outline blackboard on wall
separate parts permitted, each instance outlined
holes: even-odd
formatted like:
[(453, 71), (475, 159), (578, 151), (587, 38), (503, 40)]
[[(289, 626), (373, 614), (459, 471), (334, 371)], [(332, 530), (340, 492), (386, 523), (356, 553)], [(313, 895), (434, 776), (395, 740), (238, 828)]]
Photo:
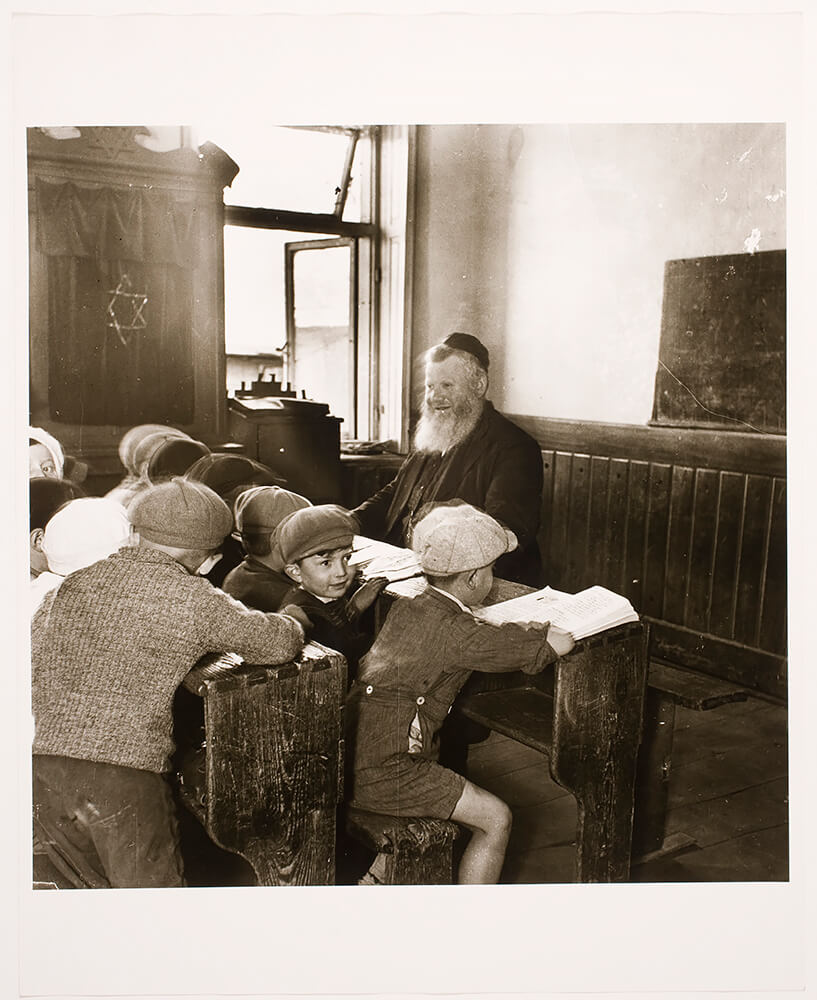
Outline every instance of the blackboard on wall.
[(665, 264), (662, 322), (652, 424), (786, 434), (786, 250), (670, 260)]

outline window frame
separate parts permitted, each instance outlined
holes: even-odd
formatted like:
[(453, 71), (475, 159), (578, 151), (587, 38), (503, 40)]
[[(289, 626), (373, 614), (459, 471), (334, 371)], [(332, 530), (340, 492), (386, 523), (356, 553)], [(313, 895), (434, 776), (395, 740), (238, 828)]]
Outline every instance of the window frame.
[[(224, 204), (223, 225), (298, 233), (315, 233), (324, 239), (312, 242), (302, 241), (285, 245), (302, 248), (324, 242), (337, 246), (336, 240), (351, 241), (350, 284), (350, 323), (353, 329), (354, 349), (349, 373), (352, 387), (351, 408), (354, 438), (362, 430), (368, 438), (377, 432), (378, 416), (374, 393), (369, 386), (363, 387), (358, 383), (369, 374), (361, 370), (364, 359), (368, 370), (377, 354), (380, 334), (379, 312), (376, 302), (379, 273), (379, 228), (376, 221), (355, 222), (342, 219), (352, 178), (352, 169), (360, 137), (368, 137), (372, 143), (368, 176), (364, 188), (369, 197), (361, 206), (361, 215), (371, 220), (377, 218), (378, 170), (378, 126), (357, 127), (335, 126), (291, 126), (296, 128), (343, 133), (350, 137), (332, 213), (314, 213), (272, 208)], [(292, 294), (289, 253), (285, 252), (285, 283), (287, 348), (292, 341), (294, 330), (289, 305)], [(285, 352), (285, 364), (289, 360)]]
[(349, 385), (348, 411), (351, 419), (351, 439), (357, 438), (360, 419), (358, 408), (358, 365), (359, 349), (358, 308), (359, 286), (358, 263), (358, 239), (354, 237), (336, 237), (307, 241), (296, 241), (284, 244), (285, 260), (285, 289), (286, 341), (284, 348), (285, 373), (288, 381), (293, 380), (297, 369), (297, 347), (295, 313), (296, 307), (294, 269), (295, 258), (298, 253), (343, 247), (349, 247), (349, 286), (348, 293), (349, 309), (348, 322), (353, 334), (350, 344), (348, 361)]

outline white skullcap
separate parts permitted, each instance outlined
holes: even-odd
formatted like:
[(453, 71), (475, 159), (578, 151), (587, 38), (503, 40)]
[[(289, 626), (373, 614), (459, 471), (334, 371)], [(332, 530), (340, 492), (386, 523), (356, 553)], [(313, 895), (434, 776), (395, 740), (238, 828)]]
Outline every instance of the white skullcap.
[(56, 478), (62, 478), (64, 473), (64, 454), (61, 445), (53, 436), (43, 429), (35, 427), (29, 426), (28, 430), (29, 434), (29, 440), (37, 442), (46, 448), (54, 461)]
[(48, 522), (45, 528), (42, 547), (51, 572), (65, 576), (108, 556), (119, 549), (130, 537), (130, 525), (125, 510), (122, 505), (108, 498), (88, 497), (72, 500), (57, 512)]
[(517, 548), (517, 539), (514, 533), (501, 525), (488, 514), (468, 504), (463, 503), (455, 505), (439, 504), (417, 522), (413, 530), (412, 546), (424, 571), (434, 576), (444, 576), (485, 566), (494, 562), (500, 556)]

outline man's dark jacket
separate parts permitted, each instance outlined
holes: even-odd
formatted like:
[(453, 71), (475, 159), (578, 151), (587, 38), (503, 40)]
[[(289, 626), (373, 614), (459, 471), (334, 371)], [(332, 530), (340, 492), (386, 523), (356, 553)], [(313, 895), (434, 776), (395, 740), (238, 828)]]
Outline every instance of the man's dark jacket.
[[(536, 538), (539, 527), (543, 485), (542, 450), (533, 438), (497, 411), (488, 401), (474, 430), (443, 459), (444, 470), (435, 490), (424, 493), (423, 502), (441, 502), (458, 498), (484, 510), (517, 534), (519, 549), (498, 559), (495, 569), (497, 577), (541, 587), (541, 561)], [(412, 491), (430, 457), (427, 453), (411, 452), (392, 481), (352, 512), (358, 517), (363, 535), (403, 546), (407, 544), (403, 521)]]

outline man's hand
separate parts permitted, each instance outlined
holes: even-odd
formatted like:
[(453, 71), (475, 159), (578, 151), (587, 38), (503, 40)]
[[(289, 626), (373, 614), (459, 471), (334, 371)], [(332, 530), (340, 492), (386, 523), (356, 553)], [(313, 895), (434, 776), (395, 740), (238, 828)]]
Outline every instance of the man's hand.
[(563, 656), (570, 652), (575, 646), (575, 641), (569, 633), (562, 629), (555, 626), (551, 625), (548, 631), (547, 640), (550, 645), (559, 656)]
[(359, 617), (365, 610), (371, 606), (388, 583), (387, 577), (375, 577), (363, 584), (352, 596), (349, 600), (347, 606), (348, 614), (352, 617)]

